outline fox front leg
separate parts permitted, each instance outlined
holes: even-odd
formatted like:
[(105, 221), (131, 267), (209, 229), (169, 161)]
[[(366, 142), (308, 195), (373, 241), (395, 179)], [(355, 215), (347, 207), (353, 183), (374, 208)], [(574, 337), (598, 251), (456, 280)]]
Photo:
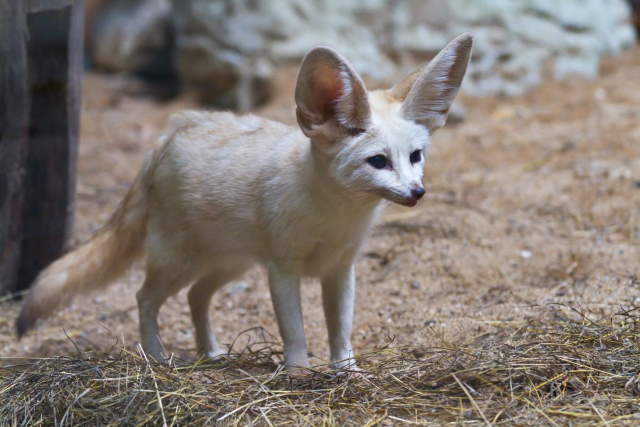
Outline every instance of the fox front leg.
[(284, 347), (284, 352), (287, 368), (290, 374), (298, 375), (304, 373), (304, 369), (310, 366), (308, 358), (301, 306), (300, 291), (300, 278), (283, 272), (277, 266), (269, 266), (269, 284), (272, 301)]
[(356, 367), (351, 341), (355, 296), (355, 273), (353, 264), (340, 267), (322, 280), (322, 297), (329, 338), (331, 366), (336, 369), (355, 369)]

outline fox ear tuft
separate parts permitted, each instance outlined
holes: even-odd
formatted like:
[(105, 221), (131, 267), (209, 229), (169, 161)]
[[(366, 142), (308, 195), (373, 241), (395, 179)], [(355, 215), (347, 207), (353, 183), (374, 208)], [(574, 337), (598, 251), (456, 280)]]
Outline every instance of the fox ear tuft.
[(296, 112), (298, 122), (303, 132), (310, 137), (321, 135), (333, 139), (340, 134), (344, 135), (355, 134), (368, 126), (370, 118), (370, 109), (367, 97), (367, 91), (362, 80), (345, 58), (329, 47), (318, 47), (310, 51), (304, 58), (299, 73), (295, 92)]
[(458, 92), (467, 68), (471, 54), (473, 40), (471, 34), (462, 34), (448, 44), (439, 53), (426, 67), (412, 74), (389, 90), (392, 97), (402, 101), (401, 113), (406, 119), (414, 121), (427, 127), (431, 133), (443, 126), (446, 122), (449, 110)]

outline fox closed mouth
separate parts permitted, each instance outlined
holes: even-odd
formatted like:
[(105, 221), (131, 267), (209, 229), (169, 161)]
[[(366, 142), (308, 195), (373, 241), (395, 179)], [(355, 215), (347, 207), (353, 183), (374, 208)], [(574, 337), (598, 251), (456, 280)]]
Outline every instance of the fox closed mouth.
[(416, 198), (409, 198), (411, 199), (406, 199), (403, 201), (399, 203), (402, 205), (408, 207), (414, 207), (417, 205), (418, 201), (418, 199)]

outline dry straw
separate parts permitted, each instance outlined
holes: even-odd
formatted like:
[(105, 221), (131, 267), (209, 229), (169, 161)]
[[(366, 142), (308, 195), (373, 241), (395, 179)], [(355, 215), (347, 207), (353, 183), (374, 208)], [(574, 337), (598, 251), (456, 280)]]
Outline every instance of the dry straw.
[(281, 355), (276, 344), (266, 341), (254, 343), (224, 362), (216, 363), (171, 361), (169, 365), (159, 364), (149, 360), (142, 352), (123, 349), (117, 354), (99, 356), (90, 352), (79, 353), (76, 357), (59, 357), (14, 361), (0, 370), (0, 421), (14, 425), (149, 424), (159, 425), (238, 424), (279, 425), (283, 424), (314, 425), (440, 424), (444, 423), (504, 425), (633, 424), (640, 422), (640, 386), (639, 307), (600, 319), (593, 319), (569, 307), (554, 306), (541, 309), (542, 315), (519, 321), (491, 322), (488, 332), (464, 345), (444, 344), (437, 348), (385, 348), (360, 355), (359, 363), (365, 372), (334, 375), (321, 366), (302, 378), (290, 378), (280, 366)]

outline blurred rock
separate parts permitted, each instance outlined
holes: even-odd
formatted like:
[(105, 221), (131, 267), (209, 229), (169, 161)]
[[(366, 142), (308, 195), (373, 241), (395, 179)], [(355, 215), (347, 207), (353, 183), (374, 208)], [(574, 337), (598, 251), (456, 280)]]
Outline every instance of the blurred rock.
[(176, 33), (176, 64), (181, 80), (187, 89), (195, 93), (202, 102), (213, 104), (219, 107), (246, 111), (267, 101), (271, 95), (272, 69), (268, 53), (268, 40), (281, 35), (283, 17), (271, 12), (277, 9), (273, 7), (271, 2), (240, 0), (227, 1), (191, 0), (174, 0), (174, 22)]
[(169, 0), (109, 0), (101, 3), (99, 11), (95, 16), (93, 24), (93, 40), (92, 59), (95, 66), (111, 71), (126, 72), (137, 72), (147, 68), (152, 73), (160, 73), (167, 72), (166, 68), (171, 68), (170, 58), (166, 58), (163, 64), (158, 61), (158, 57), (169, 56), (164, 53), (172, 43), (169, 30), (171, 7)]
[[(424, 45), (424, 53), (428, 53), (461, 32), (468, 31), (475, 35), (475, 43), (471, 67), (463, 88), (467, 92), (479, 95), (501, 94), (510, 95), (520, 94), (540, 82), (549, 68), (553, 78), (560, 79), (573, 75), (592, 77), (597, 75), (601, 56), (609, 54), (614, 54), (633, 44), (635, 39), (633, 29), (629, 23), (630, 9), (624, 0), (561, 0), (401, 0), (394, 3), (392, 49), (416, 51), (415, 45)], [(421, 40), (429, 36), (435, 45)]]
[(383, 79), (393, 72), (395, 68), (391, 60), (384, 52), (390, 7), (385, 0), (346, 1), (342, 0), (288, 0), (277, 2), (269, 2), (269, 9), (276, 13), (282, 13), (284, 5), (288, 3), (289, 10), (284, 14), (286, 18), (278, 22), (281, 31), (278, 37), (269, 41), (269, 55), (274, 61), (285, 60), (299, 61), (309, 49), (319, 45), (327, 45), (336, 49), (349, 60), (360, 73), (373, 79)]
[[(173, 10), (170, 15), (175, 33), (175, 63), (182, 82), (203, 101), (222, 107), (245, 111), (263, 103), (270, 98), (273, 65), (288, 61), (298, 62), (309, 49), (318, 45), (330, 45), (347, 57), (359, 72), (370, 79), (392, 81), (431, 57), (451, 39), (462, 32), (471, 32), (476, 36), (472, 64), (462, 90), (479, 95), (499, 94), (512, 95), (521, 93), (540, 82), (547, 75), (560, 79), (575, 75), (596, 76), (602, 55), (615, 54), (634, 43), (635, 36), (631, 22), (631, 10), (626, 0), (398, 0), (392, 2), (381, 0), (172, 0)], [(162, 36), (167, 17), (167, 0), (113, 0), (100, 20), (103, 24), (96, 61), (104, 67), (121, 70), (135, 68), (146, 61), (145, 56), (163, 43)]]
[(272, 64), (290, 61), (299, 61), (309, 49), (320, 44), (331, 45), (347, 56), (358, 70), (369, 77), (380, 79), (388, 75), (393, 69), (392, 63), (381, 51), (375, 25), (369, 25), (377, 19), (385, 3), (383, 0), (371, 0), (359, 2), (336, 0), (283, 0), (275, 2), (248, 0), (223, 0), (219, 1), (203, 0), (174, 0), (174, 18), (177, 35), (177, 66), (183, 82), (196, 91), (201, 100), (223, 107), (246, 110), (267, 101), (271, 90)]

